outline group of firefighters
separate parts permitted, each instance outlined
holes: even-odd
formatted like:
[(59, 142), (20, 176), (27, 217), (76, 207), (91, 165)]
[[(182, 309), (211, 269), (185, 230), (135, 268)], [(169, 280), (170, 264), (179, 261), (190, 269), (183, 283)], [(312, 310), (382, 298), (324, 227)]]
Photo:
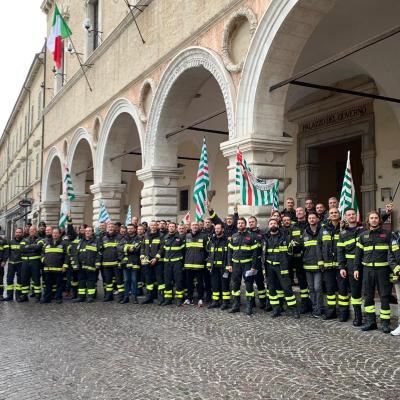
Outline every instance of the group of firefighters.
[[(126, 226), (116, 223), (101, 223), (96, 231), (90, 226), (82, 225), (75, 230), (70, 220), (65, 231), (48, 226), (42, 221), (37, 228), (28, 224), (24, 229), (18, 228), (10, 242), (0, 236), (0, 296), (3, 301), (27, 302), (30, 297), (41, 303), (62, 302), (65, 290), (70, 290), (75, 302), (94, 302), (97, 294), (97, 283), (101, 275), (104, 291), (104, 302), (113, 301), (116, 294), (121, 305), (132, 301), (138, 304), (138, 296), (146, 295), (140, 304), (149, 304), (157, 300), (160, 306), (169, 306), (175, 300), (177, 306), (194, 304), (194, 293), (199, 307), (206, 301), (209, 309), (218, 308), (234, 313), (240, 312), (242, 281), (245, 287), (245, 314), (251, 315), (256, 304), (255, 291), (256, 286), (259, 308), (271, 312), (272, 317), (279, 317), (284, 310), (295, 318), (307, 313), (314, 318), (348, 320), (350, 303), (354, 312), (353, 326), (361, 326), (364, 331), (377, 329), (375, 302), (376, 288), (380, 298), (380, 319), (383, 332), (390, 333), (390, 303), (393, 284), (400, 299), (400, 264), (399, 235), (382, 229), (382, 221), (392, 212), (392, 205), (388, 205), (385, 216), (373, 211), (367, 215), (365, 226), (359, 225), (355, 209), (347, 209), (341, 220), (337, 198), (330, 198), (328, 210), (321, 202), (314, 207), (313, 200), (307, 200), (304, 207), (295, 207), (294, 199), (287, 198), (284, 211), (273, 211), (265, 232), (260, 229), (256, 217), (240, 218), (236, 209), (222, 221), (208, 203), (209, 218), (186, 225), (164, 220), (139, 223), (137, 216)], [(298, 297), (293, 291), (296, 280), (299, 287)], [(400, 326), (391, 333), (400, 336)], [(365, 320), (363, 325), (362, 303), (364, 306)], [(6, 269), (6, 286), (2, 286)]]

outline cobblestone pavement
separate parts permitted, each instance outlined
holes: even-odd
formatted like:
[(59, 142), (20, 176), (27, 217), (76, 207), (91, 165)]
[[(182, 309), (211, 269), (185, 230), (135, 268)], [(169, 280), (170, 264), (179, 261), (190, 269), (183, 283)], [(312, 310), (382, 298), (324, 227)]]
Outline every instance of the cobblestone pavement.
[(267, 313), (259, 311), (250, 318), (243, 313), (232, 315), (220, 310), (208, 310), (187, 306), (182, 308), (110, 303), (76, 304), (66, 301), (61, 305), (51, 305), (0, 303), (0, 399), (50, 399), (54, 400), (73, 399), (242, 399), (400, 399), (400, 340), (380, 332), (363, 333), (348, 323), (316, 320), (304, 317), (297, 321), (285, 316), (273, 321)]

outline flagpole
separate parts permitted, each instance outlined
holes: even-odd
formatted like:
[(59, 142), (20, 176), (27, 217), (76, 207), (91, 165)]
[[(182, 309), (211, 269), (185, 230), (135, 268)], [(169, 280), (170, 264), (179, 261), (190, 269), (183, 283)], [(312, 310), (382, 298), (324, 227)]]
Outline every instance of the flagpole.
[(398, 190), (400, 186), (400, 180), (397, 186), (391, 201), (394, 202), (394, 200), (397, 194)]
[(74, 52), (76, 56), (81, 69), (86, 80), (88, 87), (91, 93), (93, 91), (89, 81), (85, 70), (84, 69), (84, 64), (83, 64), (78, 52), (77, 52), (75, 47), (70, 34), (70, 36), (68, 36), (70, 42), (73, 48)]
[(237, 151), (235, 156), (236, 158), (235, 170), (234, 183), (234, 188), (235, 186), (234, 193), (234, 200), (235, 206), (238, 202), (237, 193), (237, 177), (236, 177), (238, 169), (237, 154), (239, 150), (239, 146), (237, 146)]

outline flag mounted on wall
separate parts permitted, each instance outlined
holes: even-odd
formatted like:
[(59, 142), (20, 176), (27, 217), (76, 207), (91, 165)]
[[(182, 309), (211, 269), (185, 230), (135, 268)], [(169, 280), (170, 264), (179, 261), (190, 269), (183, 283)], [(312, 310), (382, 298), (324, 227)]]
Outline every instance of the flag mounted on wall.
[(241, 193), (241, 204), (244, 205), (255, 206), (272, 205), (273, 210), (279, 210), (279, 179), (263, 179), (257, 178), (251, 170), (243, 156), (242, 152), (237, 148), (236, 159), (236, 185), (239, 189)]
[(47, 41), (47, 47), (52, 54), (53, 54), (53, 58), (56, 68), (60, 69), (62, 65), (63, 47), (63, 40), (67, 38), (72, 35), (72, 32), (62, 16), (56, 4), (55, 5), (51, 31), (50, 35)]

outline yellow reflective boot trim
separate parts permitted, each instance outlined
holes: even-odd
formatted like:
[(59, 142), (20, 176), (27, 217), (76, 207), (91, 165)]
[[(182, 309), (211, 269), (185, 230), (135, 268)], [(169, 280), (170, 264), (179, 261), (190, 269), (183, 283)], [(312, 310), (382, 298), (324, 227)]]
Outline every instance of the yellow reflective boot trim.
[(374, 315), (376, 311), (375, 309), (375, 305), (370, 305), (372, 306), (366, 306), (364, 307), (364, 311), (367, 313), (374, 313)]
[(391, 310), (390, 309), (386, 310), (385, 309), (381, 309), (380, 312), (380, 319), (383, 320), (390, 320), (391, 312)]
[(362, 299), (361, 297), (359, 298), (355, 298), (351, 297), (351, 304), (354, 305), (360, 305), (361, 307), (362, 303)]

